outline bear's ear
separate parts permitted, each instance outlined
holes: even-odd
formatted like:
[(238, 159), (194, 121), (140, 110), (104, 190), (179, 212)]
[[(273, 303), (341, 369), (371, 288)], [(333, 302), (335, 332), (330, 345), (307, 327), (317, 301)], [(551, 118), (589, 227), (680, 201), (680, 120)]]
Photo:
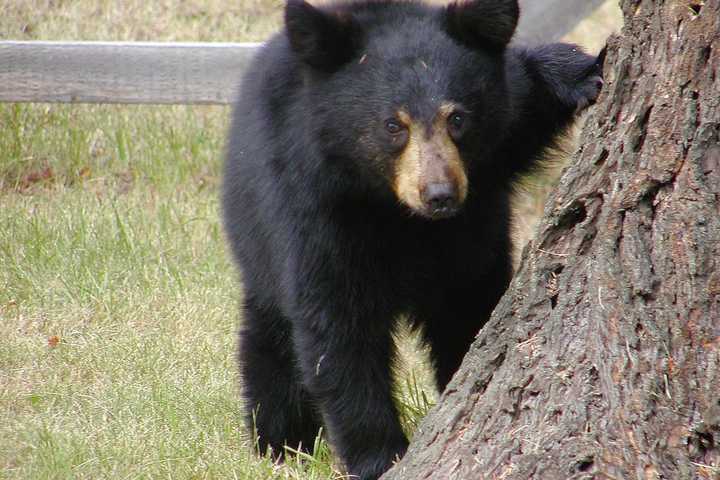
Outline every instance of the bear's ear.
[(333, 71), (351, 59), (358, 49), (359, 39), (359, 28), (351, 16), (337, 12), (327, 12), (314, 7), (303, 0), (287, 0), (285, 11), (285, 23), (290, 44), (292, 49), (304, 62), (317, 69), (325, 71)]
[(519, 8), (517, 0), (469, 0), (449, 4), (444, 11), (444, 17), (446, 30), (451, 37), (470, 48), (497, 51), (502, 51), (509, 42), (515, 31), (519, 16)]

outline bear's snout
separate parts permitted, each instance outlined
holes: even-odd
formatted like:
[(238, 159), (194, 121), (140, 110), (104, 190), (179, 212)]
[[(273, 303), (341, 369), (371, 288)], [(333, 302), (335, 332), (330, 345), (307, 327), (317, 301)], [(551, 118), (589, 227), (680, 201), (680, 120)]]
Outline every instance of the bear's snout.
[(453, 182), (437, 182), (428, 184), (420, 188), (420, 196), (426, 210), (431, 218), (445, 218), (453, 216), (458, 210), (460, 203), (458, 188)]
[(409, 131), (409, 137), (404, 148), (395, 161), (393, 188), (399, 200), (414, 212), (430, 219), (449, 218), (458, 212), (466, 199), (468, 188), (468, 179), (465, 164), (455, 143), (448, 133), (447, 118), (455, 109), (454, 104), (444, 103), (439, 107), (432, 124), (416, 121), (406, 112), (400, 110), (398, 117)]

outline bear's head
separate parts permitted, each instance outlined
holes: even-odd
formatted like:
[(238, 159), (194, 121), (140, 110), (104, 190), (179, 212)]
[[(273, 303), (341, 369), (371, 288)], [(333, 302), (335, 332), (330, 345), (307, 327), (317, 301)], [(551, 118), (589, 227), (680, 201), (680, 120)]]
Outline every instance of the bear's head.
[(354, 181), (371, 187), (366, 190), (394, 197), (416, 214), (433, 219), (451, 217), (460, 210), (470, 193), (482, 194), (482, 184), (493, 177), (493, 155), (502, 138), (512, 110), (504, 73), (505, 49), (515, 30), (519, 13), (517, 0), (474, 0), (442, 7), (404, 1), (379, 0), (314, 7), (302, 0), (288, 0), (285, 13), (286, 33), (292, 51), (302, 64), (305, 101), (310, 117), (307, 127), (319, 143), (323, 158), (347, 172)]

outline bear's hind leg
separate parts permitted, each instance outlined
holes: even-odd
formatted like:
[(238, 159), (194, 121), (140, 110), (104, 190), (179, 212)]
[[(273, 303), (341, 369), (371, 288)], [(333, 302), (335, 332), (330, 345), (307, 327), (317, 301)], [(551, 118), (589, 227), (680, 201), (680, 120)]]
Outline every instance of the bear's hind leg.
[(239, 337), (239, 357), (245, 401), (246, 423), (248, 429), (256, 431), (259, 453), (264, 454), (270, 446), (274, 457), (283, 458), (285, 446), (311, 452), (321, 424), (309, 394), (300, 383), (288, 324), (276, 308), (261, 306), (248, 299), (244, 307), (244, 322)]

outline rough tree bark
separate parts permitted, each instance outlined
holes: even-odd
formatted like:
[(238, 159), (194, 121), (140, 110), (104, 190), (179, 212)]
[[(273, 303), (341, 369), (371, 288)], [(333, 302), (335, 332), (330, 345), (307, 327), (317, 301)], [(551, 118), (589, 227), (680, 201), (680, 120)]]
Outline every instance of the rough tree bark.
[(580, 147), (548, 203), (536, 239), (525, 249), (521, 267), (487, 326), (480, 333), (457, 375), (416, 434), (407, 455), (382, 478), (386, 480), (451, 479), (662, 479), (720, 478), (720, 71), (720, 0), (621, 0), (626, 23), (621, 36), (611, 38), (605, 67), (607, 87), (586, 120)]

